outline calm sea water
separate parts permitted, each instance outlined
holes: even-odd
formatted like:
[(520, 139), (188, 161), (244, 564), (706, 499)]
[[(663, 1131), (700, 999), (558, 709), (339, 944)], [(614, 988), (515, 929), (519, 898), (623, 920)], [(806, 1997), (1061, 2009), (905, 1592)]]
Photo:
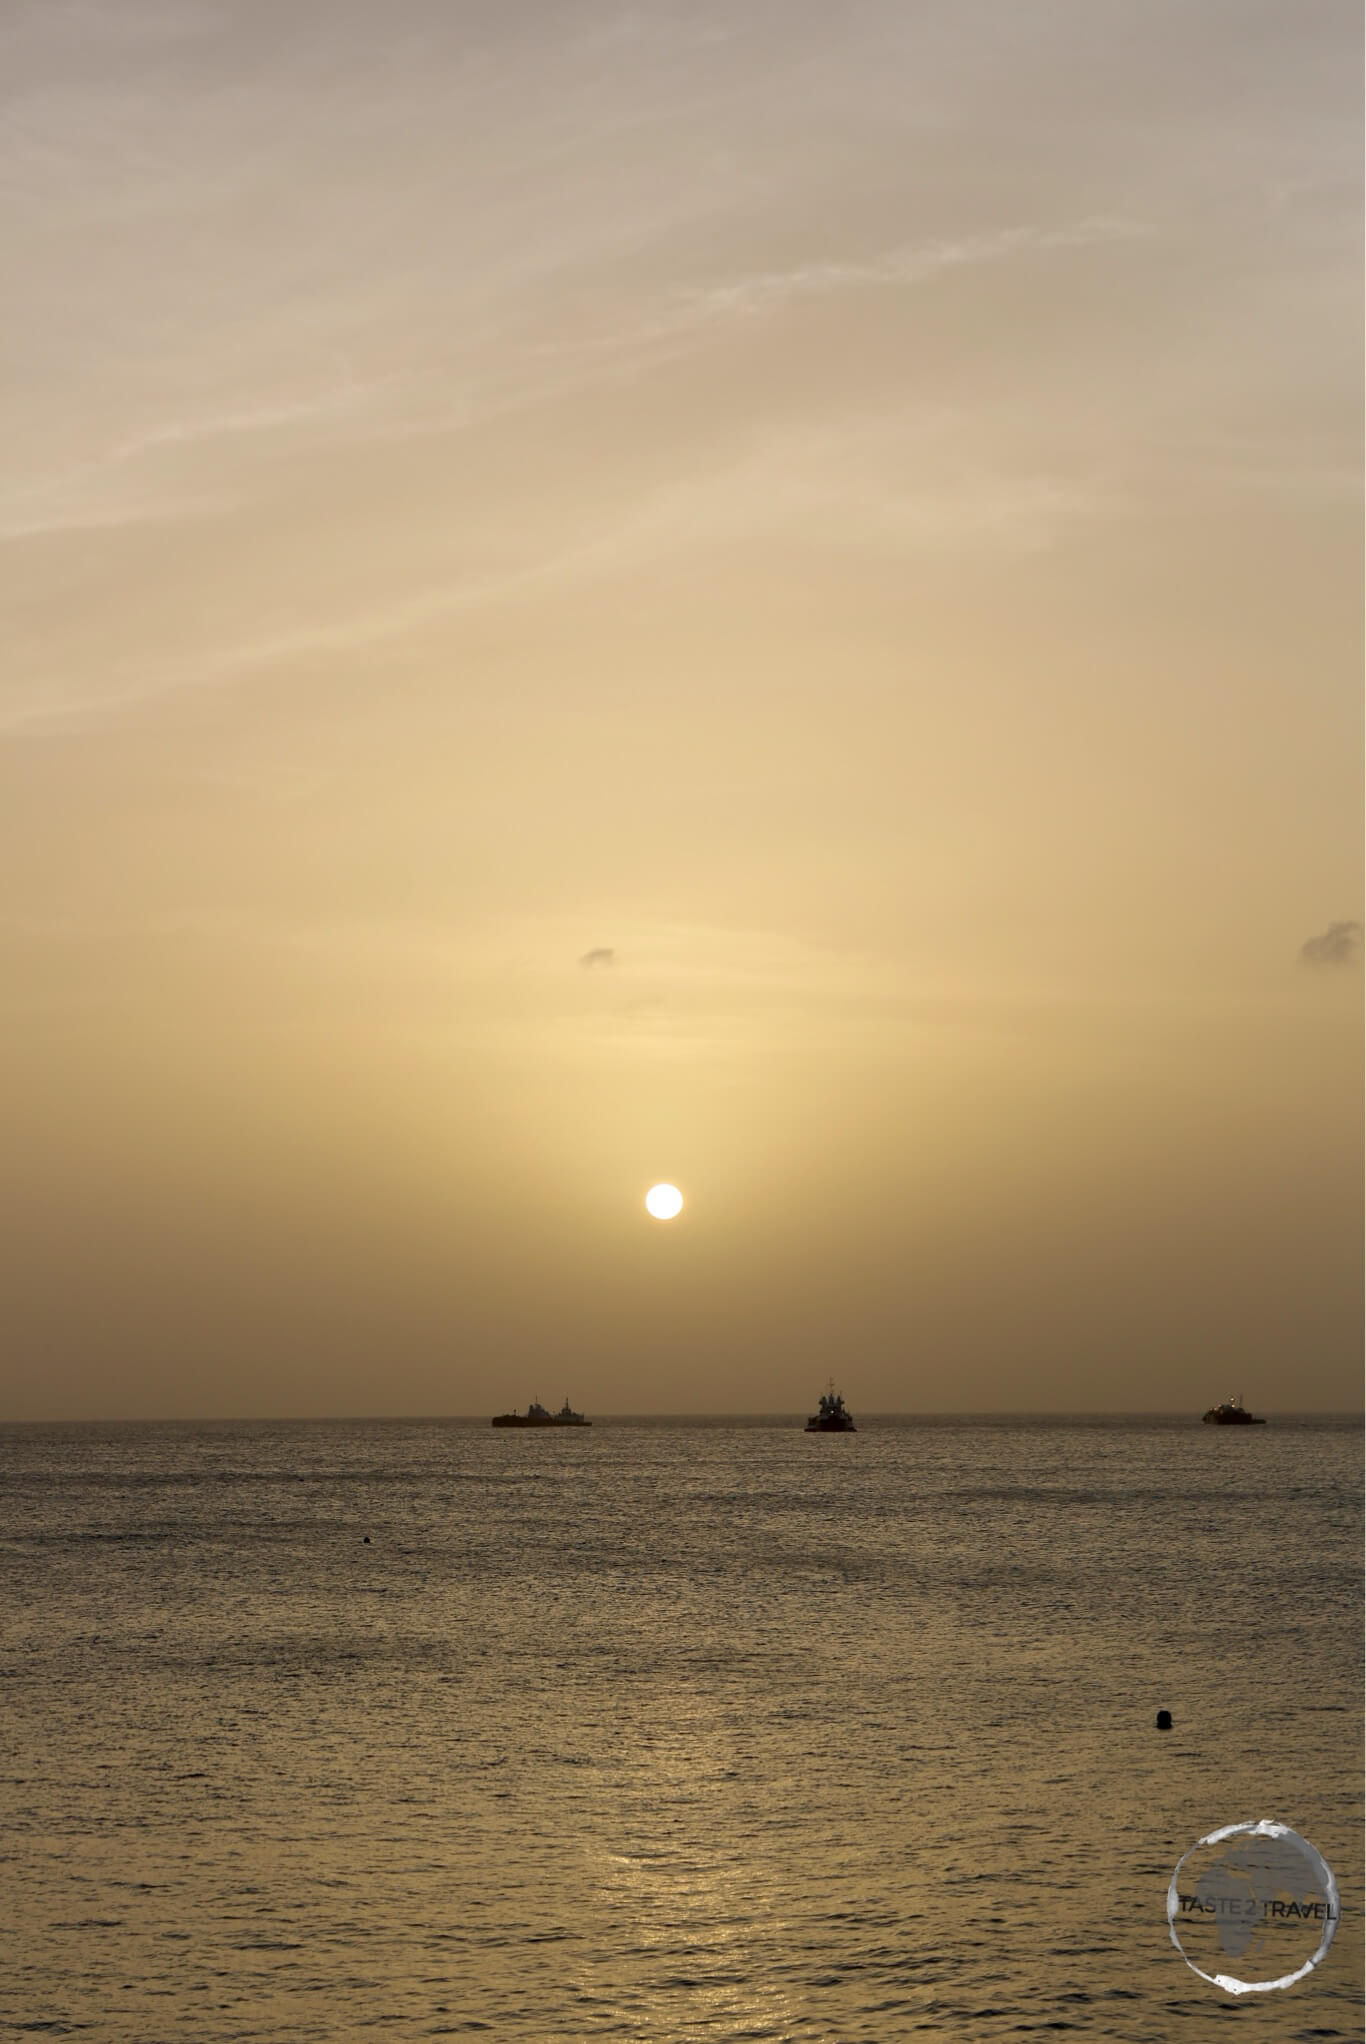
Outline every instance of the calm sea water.
[[(855, 1437), (805, 1437), (798, 1424), (600, 1423), (589, 1432), (517, 1433), (457, 1422), (30, 1428), (0, 1430), (0, 2032), (137, 2040), (421, 2038), (492, 2032), (499, 2040), (992, 2039), (1068, 2031), (1144, 2044), (1240, 2033), (1263, 2040), (1362, 2038), (1362, 1431), (1352, 1424), (1279, 1424), (1242, 1432), (1181, 1423), (921, 1424), (864, 1417)], [(1233, 2001), (1189, 1972), (1170, 1943), (1163, 1905), (1175, 1860), (1212, 1827), (1265, 1816), (1291, 1823), (1326, 1855), (1342, 1885), (1342, 1929), (1320, 1970), (1288, 1992)]]

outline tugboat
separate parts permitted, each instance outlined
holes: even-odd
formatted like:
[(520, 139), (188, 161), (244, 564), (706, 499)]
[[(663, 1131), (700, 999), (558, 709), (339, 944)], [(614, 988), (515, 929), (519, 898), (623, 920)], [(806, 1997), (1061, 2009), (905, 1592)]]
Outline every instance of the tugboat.
[(1244, 1407), (1241, 1396), (1229, 1399), (1207, 1411), (1203, 1416), (1203, 1423), (1219, 1425), (1257, 1425), (1266, 1423), (1264, 1418), (1251, 1415)]
[(833, 1378), (830, 1378), (828, 1392), (820, 1397), (817, 1413), (808, 1418), (805, 1428), (807, 1432), (834, 1433), (848, 1433), (857, 1430), (852, 1416), (845, 1408), (842, 1395), (835, 1391)]
[(494, 1417), (490, 1423), (496, 1427), (591, 1426), (592, 1422), (583, 1415), (572, 1410), (567, 1398), (559, 1413), (552, 1414), (543, 1406), (536, 1402), (531, 1403), (526, 1414), (522, 1415), (516, 1411)]

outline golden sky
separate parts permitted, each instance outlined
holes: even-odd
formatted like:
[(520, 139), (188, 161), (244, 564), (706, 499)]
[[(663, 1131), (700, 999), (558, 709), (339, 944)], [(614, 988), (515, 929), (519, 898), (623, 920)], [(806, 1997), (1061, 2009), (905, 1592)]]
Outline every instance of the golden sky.
[[(834, 1372), (855, 1411), (1199, 1410), (1236, 1390), (1257, 1410), (1359, 1409), (1362, 1389), (1361, 20), (1356, 0), (640, 0), (292, 0), (12, 0), (0, 21), (7, 312), (0, 330), (0, 1130), (0, 1417), (491, 1412), (538, 1397), (605, 1412), (800, 1411)], [(640, 1202), (657, 1178), (684, 1188), (682, 1218), (652, 1223)]]

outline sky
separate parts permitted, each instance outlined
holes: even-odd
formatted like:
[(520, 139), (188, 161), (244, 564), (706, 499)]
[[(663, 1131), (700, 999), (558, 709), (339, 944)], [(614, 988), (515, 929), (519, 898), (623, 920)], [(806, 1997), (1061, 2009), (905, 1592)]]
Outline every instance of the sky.
[[(1240, 1391), (1255, 1411), (1359, 1410), (1362, 1403), (1362, 24), (1355, 0), (545, 0), (10, 0), (0, 17), (0, 186), (8, 289), (0, 364), (0, 1419), (494, 1413), (536, 1398), (597, 1413), (800, 1413), (834, 1374), (854, 1412), (1192, 1411)], [(651, 1221), (642, 1196), (659, 1179), (684, 1191), (678, 1220)]]

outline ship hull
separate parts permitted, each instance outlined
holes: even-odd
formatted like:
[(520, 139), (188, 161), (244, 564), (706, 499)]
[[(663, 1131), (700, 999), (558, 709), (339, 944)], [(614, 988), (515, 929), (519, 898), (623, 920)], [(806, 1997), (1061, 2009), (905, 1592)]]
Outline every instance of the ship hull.
[(554, 1416), (547, 1418), (531, 1418), (518, 1414), (494, 1416), (490, 1424), (495, 1427), (538, 1428), (591, 1427), (592, 1421), (582, 1417), (567, 1419)]

